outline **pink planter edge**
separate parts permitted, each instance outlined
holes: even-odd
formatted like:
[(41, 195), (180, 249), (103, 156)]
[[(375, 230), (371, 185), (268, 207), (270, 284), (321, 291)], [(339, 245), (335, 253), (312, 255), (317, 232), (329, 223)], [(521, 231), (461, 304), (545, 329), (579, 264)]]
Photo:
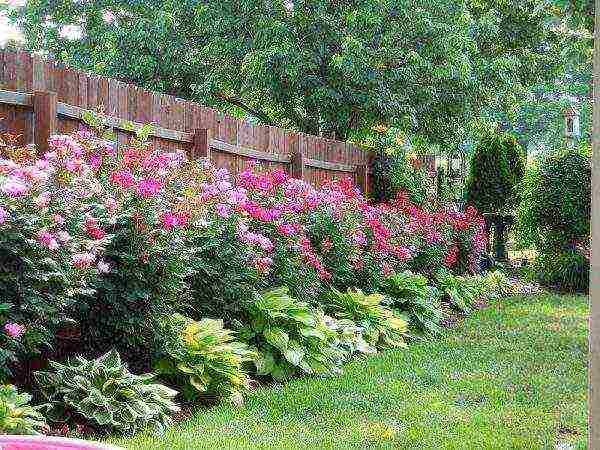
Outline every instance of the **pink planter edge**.
[(124, 448), (112, 445), (104, 444), (98, 442), (67, 438), (43, 436), (2, 435), (0, 435), (0, 450), (5, 445), (13, 445), (17, 446), (22, 445), (24, 449), (31, 450), (43, 450), (47, 446), (52, 449), (79, 450), (125, 450)]

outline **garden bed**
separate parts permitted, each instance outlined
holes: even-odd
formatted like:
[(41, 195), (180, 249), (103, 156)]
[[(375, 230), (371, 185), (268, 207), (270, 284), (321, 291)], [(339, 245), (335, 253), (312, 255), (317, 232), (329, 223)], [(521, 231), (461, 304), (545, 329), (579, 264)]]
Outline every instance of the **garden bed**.
[(442, 339), (412, 345), (408, 350), (392, 350), (347, 364), (343, 376), (327, 379), (297, 379), (279, 388), (262, 387), (250, 395), (246, 405), (240, 409), (223, 405), (210, 409), (197, 409), (191, 417), (168, 431), (164, 437), (153, 437), (146, 434), (130, 439), (112, 440), (117, 444), (132, 449), (247, 448), (437, 448), (470, 449), (505, 448), (553, 448), (560, 443), (565, 448), (585, 448), (587, 432), (586, 398), (587, 374), (586, 370), (588, 298), (583, 296), (560, 296), (546, 293), (527, 297), (518, 296), (493, 302), (455, 327)]

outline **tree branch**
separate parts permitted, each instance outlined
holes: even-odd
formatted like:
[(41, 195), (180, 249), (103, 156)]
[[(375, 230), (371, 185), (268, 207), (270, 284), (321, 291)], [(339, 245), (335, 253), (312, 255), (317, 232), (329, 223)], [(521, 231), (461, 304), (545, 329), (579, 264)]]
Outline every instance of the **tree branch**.
[(261, 120), (264, 124), (273, 126), (275, 124), (271, 118), (265, 113), (247, 105), (239, 98), (231, 97), (219, 92), (213, 94), (218, 98), (219, 98), (231, 104), (239, 107)]

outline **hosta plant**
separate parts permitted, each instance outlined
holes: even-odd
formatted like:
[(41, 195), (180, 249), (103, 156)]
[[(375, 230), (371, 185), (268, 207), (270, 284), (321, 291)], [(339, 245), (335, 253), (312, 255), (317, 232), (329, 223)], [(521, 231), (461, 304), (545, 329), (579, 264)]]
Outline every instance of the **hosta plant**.
[(329, 375), (340, 373), (339, 365), (344, 355), (343, 351), (336, 346), (337, 333), (326, 324), (324, 316), (307, 304), (289, 296), (287, 287), (281, 287), (262, 293), (255, 293), (254, 299), (246, 307), (248, 323), (241, 328), (240, 337), (254, 347), (257, 355), (255, 361), (257, 375), (271, 375), (275, 380), (282, 381), (288, 379), (298, 372), (310, 374)]
[(483, 277), (485, 281), (486, 285), (486, 296), (490, 298), (496, 298), (500, 297), (507, 296), (514, 294), (515, 290), (514, 286), (511, 282), (509, 278), (503, 272), (496, 270), (488, 273)]
[(478, 281), (479, 277), (464, 277), (455, 275), (446, 270), (439, 270), (435, 277), (437, 287), (448, 299), (453, 307), (457, 309), (461, 312), (467, 314), (471, 312), (476, 302), (481, 295), (483, 291)]
[(440, 324), (444, 317), (439, 300), (439, 291), (435, 288), (428, 285), (428, 279), (424, 276), (407, 271), (392, 275), (385, 280), (384, 285), (384, 290), (394, 307), (399, 309), (404, 313), (408, 315), (411, 326), (417, 331), (435, 335), (441, 332), (441, 328)]
[(137, 375), (130, 373), (126, 364), (122, 363), (118, 353), (113, 350), (98, 358), (90, 361), (80, 356), (65, 364), (50, 362), (52, 371), (36, 372), (35, 375), (41, 391), (48, 401), (48, 421), (61, 422), (74, 415), (82, 416), (98, 429), (126, 434), (145, 428), (155, 429), (161, 431), (171, 422), (170, 415), (180, 410), (173, 400), (177, 392), (161, 384), (151, 383), (155, 376), (151, 374)]
[(363, 335), (363, 329), (350, 319), (336, 319), (330, 316), (324, 316), (327, 325), (338, 333), (336, 340), (336, 346), (344, 352), (343, 356), (344, 360), (348, 360), (353, 356), (357, 354), (373, 354), (377, 353), (376, 347), (368, 343)]
[(29, 406), (32, 396), (26, 393), (19, 393), (16, 387), (12, 385), (0, 385), (0, 434), (27, 435), (34, 435), (42, 433), (47, 427), (46, 421), (42, 413), (40, 412), (41, 406)]
[(334, 289), (327, 296), (328, 307), (336, 317), (352, 321), (362, 328), (364, 338), (369, 344), (378, 348), (393, 347), (407, 347), (405, 339), (408, 328), (408, 322), (381, 303), (386, 299), (383, 295), (376, 293), (368, 295), (359, 290), (348, 289), (345, 293)]
[(184, 385), (186, 394), (192, 395), (225, 397), (237, 405), (243, 404), (243, 393), (249, 386), (250, 380), (244, 368), (244, 363), (253, 360), (255, 355), (246, 344), (236, 341), (234, 332), (223, 327), (223, 321), (205, 318), (198, 322), (178, 314), (164, 318), (163, 324), (164, 338), (162, 345), (163, 358), (157, 360), (156, 367), (161, 373), (175, 378)]

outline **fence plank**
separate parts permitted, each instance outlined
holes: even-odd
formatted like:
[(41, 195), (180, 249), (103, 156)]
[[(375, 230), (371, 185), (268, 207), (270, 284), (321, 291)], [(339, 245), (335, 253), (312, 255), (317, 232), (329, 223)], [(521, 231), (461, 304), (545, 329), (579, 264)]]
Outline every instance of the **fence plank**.
[(57, 131), (57, 94), (53, 92), (36, 91), (33, 96), (33, 102), (35, 114), (34, 136), (36, 148), (39, 152), (43, 152), (47, 147), (48, 138)]

